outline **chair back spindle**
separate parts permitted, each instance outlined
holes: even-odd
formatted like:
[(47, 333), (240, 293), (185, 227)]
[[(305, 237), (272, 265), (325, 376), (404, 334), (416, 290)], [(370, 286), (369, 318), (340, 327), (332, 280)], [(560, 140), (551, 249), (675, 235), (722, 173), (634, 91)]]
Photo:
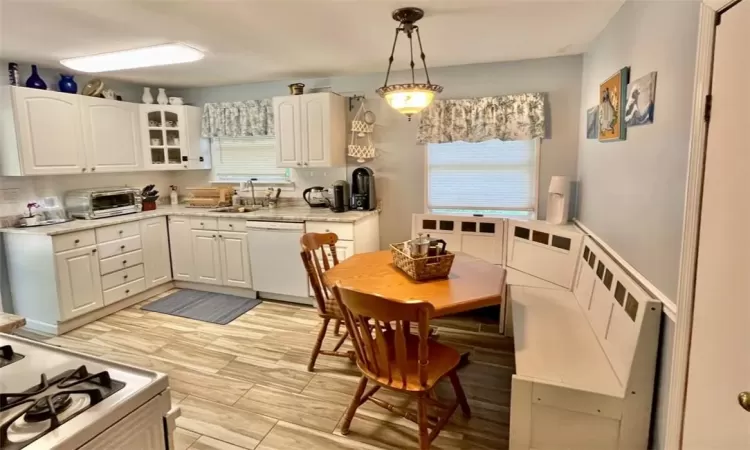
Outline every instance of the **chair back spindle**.
[[(407, 303), (398, 302), (381, 297), (352, 290), (334, 287), (333, 292), (341, 310), (354, 346), (358, 366), (370, 376), (386, 384), (407, 387), (409, 374), (417, 374), (419, 386), (423, 387), (427, 385), (428, 375), (427, 367), (429, 362), (428, 343), (429, 319), (434, 312), (434, 307), (429, 303), (417, 300)], [(418, 323), (418, 336), (411, 335), (409, 325), (412, 321)], [(414, 347), (413, 340), (418, 340), (417, 353), (408, 350)]]

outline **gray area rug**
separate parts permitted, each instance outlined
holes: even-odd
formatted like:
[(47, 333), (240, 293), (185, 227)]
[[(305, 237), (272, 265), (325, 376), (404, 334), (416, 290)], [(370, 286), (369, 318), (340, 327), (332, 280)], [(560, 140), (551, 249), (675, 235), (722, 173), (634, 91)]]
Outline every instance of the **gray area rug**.
[(261, 303), (261, 300), (249, 299), (231, 295), (184, 289), (153, 302), (140, 309), (224, 325), (229, 323), (238, 317)]

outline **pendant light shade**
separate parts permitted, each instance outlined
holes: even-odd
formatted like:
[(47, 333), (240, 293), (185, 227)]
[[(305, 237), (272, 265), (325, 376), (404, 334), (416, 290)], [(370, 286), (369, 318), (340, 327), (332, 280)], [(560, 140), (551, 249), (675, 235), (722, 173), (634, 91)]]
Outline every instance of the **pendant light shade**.
[[(376, 91), (381, 97), (385, 98), (389, 105), (406, 116), (410, 121), (413, 114), (419, 113), (432, 102), (436, 93), (442, 92), (442, 86), (431, 84), (426, 64), (426, 56), (423, 50), (418, 27), (414, 23), (423, 17), (424, 13), (422, 9), (410, 7), (399, 9), (393, 12), (392, 17), (400, 23), (396, 30), (395, 36), (384, 85)], [(402, 32), (408, 36), (410, 46), (412, 83), (387, 85), (389, 78), (398, 36)], [(414, 54), (412, 35), (416, 34), (425, 73), (426, 83), (417, 83), (415, 78), (413, 54)]]

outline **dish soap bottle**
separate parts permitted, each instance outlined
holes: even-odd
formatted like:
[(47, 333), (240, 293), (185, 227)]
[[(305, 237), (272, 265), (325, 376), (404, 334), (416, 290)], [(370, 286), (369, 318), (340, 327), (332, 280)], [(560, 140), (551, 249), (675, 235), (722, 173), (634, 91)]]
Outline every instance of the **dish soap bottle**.
[(234, 190), (231, 198), (232, 200), (232, 206), (241, 206), (240, 203), (240, 197), (237, 191), (238, 190)]
[(173, 207), (178, 205), (178, 197), (177, 186), (173, 185), (170, 185), (171, 190), (170, 195), (170, 203)]

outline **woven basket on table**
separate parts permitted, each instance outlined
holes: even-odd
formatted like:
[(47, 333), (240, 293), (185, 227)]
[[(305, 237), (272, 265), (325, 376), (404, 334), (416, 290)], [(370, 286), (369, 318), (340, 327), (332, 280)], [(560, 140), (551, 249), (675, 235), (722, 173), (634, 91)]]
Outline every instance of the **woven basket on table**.
[(394, 265), (412, 278), (417, 281), (424, 281), (439, 278), (445, 278), (449, 275), (454, 259), (455, 255), (450, 252), (437, 256), (432, 256), (420, 258), (413, 258), (404, 252), (404, 243), (390, 245)]

